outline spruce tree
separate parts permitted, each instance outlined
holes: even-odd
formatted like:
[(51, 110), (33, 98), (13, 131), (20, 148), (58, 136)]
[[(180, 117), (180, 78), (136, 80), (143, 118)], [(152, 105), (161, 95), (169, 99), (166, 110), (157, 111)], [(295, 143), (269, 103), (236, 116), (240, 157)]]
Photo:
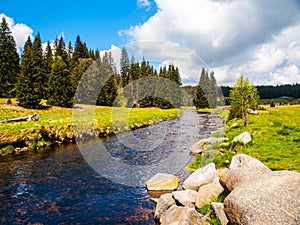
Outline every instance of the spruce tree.
[(39, 89), (40, 99), (44, 98), (46, 95), (47, 88), (45, 88), (47, 85), (48, 81), (47, 77), (48, 78), (45, 74), (45, 68), (43, 55), (43, 51), (41, 38), (39, 33), (38, 33), (35, 38), (33, 42), (32, 49), (33, 57), (34, 63), (33, 61), (32, 71), (35, 77), (36, 77), (35, 82), (36, 88), (38, 88)]
[(45, 75), (45, 79), (48, 82), (44, 83), (44, 90), (45, 90), (44, 94), (44, 99), (47, 99), (49, 96), (49, 79), (52, 69), (53, 59), (54, 61), (53, 56), (52, 49), (50, 43), (48, 42), (45, 50), (44, 57), (44, 63)]
[(210, 74), (210, 94), (209, 92), (210, 96), (209, 95), (210, 99), (210, 107), (212, 108), (216, 108), (218, 103), (218, 89), (217, 82), (214, 75), (214, 74), (213, 70)]
[(41, 99), (40, 88), (39, 86), (40, 82), (40, 75), (36, 70), (35, 58), (33, 50), (32, 42), (31, 41), (30, 36), (29, 36), (24, 46), (24, 51), (22, 55), (21, 70), (21, 71), (17, 84), (17, 97), (18, 105), (19, 105), (26, 108), (34, 109), (39, 108), (41, 107), (40, 103)]
[(0, 26), (0, 97), (13, 97), (15, 94), (14, 88), (16, 84), (18, 75), (20, 71), (19, 58), (16, 47), (16, 44), (7, 23), (5, 18), (3, 16)]
[(122, 87), (125, 87), (131, 80), (129, 78), (129, 60), (127, 52), (125, 48), (123, 47), (121, 51), (120, 64), (120, 72), (122, 83)]
[(198, 85), (197, 86), (196, 95), (194, 99), (194, 105), (195, 105), (197, 109), (205, 108), (209, 108), (208, 94), (209, 92), (209, 80), (208, 75), (204, 68), (202, 68), (202, 69)]
[(71, 107), (72, 105), (73, 93), (70, 76), (70, 72), (66, 63), (60, 55), (56, 56), (52, 67), (52, 71), (49, 78), (49, 95), (47, 103), (49, 105), (64, 107)]

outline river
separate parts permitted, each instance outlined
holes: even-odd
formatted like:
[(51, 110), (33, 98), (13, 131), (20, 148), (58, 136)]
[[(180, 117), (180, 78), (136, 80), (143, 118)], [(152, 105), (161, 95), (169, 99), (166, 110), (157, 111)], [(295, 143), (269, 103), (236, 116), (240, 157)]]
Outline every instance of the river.
[[(102, 224), (106, 225), (129, 224), (155, 224), (153, 217), (155, 205), (149, 199), (149, 195), (144, 185), (145, 181), (158, 172), (173, 172), (182, 180), (190, 174), (181, 164), (191, 162), (191, 157), (188, 148), (201, 138), (209, 137), (212, 131), (217, 130), (216, 116), (209, 114), (199, 114), (191, 110), (185, 110), (179, 119), (169, 121), (165, 121), (159, 124), (99, 140), (90, 141), (79, 147), (75, 144), (57, 147), (52, 151), (45, 153), (21, 155), (0, 163), (0, 224)], [(97, 158), (98, 154), (90, 154), (86, 152), (99, 152), (99, 145), (104, 146), (105, 150), (113, 161), (121, 163), (102, 165), (109, 161)], [(123, 168), (122, 164), (129, 166)]]

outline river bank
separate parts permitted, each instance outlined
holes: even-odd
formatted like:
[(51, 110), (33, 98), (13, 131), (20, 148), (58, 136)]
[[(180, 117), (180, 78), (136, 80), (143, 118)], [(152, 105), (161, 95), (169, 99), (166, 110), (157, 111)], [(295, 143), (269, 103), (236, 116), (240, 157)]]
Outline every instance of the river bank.
[[(37, 110), (25, 109), (18, 106), (13, 102), (13, 104), (0, 103), (0, 120), (4, 120), (19, 117), (31, 115), (37, 113), (39, 117), (39, 121), (30, 121), (7, 123), (0, 123), (0, 156), (11, 155), (25, 153), (29, 151), (44, 151), (50, 148), (54, 145), (58, 145), (64, 143), (74, 142), (75, 140), (72, 109), (56, 107), (51, 107), (41, 110)], [(172, 109), (164, 110), (156, 108), (136, 108), (130, 109), (129, 120), (124, 120), (124, 113), (128, 112), (128, 109), (119, 108), (117, 114), (115, 108), (112, 120), (112, 107), (107, 107), (95, 106), (95, 117), (92, 124), (86, 124), (86, 130), (80, 131), (90, 137), (98, 136), (100, 137), (122, 132), (128, 130), (132, 130), (158, 123), (165, 120), (172, 120), (179, 116), (182, 111), (181, 109)]]

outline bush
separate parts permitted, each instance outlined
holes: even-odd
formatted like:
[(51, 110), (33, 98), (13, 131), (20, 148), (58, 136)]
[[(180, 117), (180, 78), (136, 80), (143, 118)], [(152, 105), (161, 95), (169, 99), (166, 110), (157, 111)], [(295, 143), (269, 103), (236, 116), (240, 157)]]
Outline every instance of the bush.
[(273, 100), (271, 100), (270, 103), (270, 107), (275, 107), (275, 104)]

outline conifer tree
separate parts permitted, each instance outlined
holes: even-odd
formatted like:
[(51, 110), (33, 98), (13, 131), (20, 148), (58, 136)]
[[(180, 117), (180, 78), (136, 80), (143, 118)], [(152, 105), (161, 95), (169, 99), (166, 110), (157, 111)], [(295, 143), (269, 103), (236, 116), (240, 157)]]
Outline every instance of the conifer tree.
[(49, 78), (51, 73), (53, 61), (53, 54), (51, 46), (49, 42), (48, 41), (44, 54), (44, 63), (45, 75), (45, 79), (48, 82), (44, 83), (44, 88), (45, 92), (44, 99), (47, 99), (49, 96)]
[(52, 71), (49, 78), (49, 95), (47, 103), (49, 105), (65, 107), (71, 107), (72, 105), (73, 93), (70, 76), (70, 72), (66, 63), (60, 55), (56, 56), (52, 67)]
[(7, 23), (5, 18), (3, 16), (0, 26), (0, 97), (14, 97), (14, 88), (16, 84), (18, 75), (20, 71), (19, 58), (16, 47), (16, 44)]
[(213, 70), (210, 74), (210, 94), (209, 92), (210, 96), (209, 95), (210, 99), (210, 107), (212, 108), (216, 108), (218, 103), (218, 89), (217, 82), (214, 75), (214, 74)]
[(68, 55), (63, 36), (62, 35), (59, 39), (57, 38), (55, 39), (54, 44), (55, 49), (55, 53), (54, 55), (56, 59), (58, 55), (59, 55), (66, 64), (68, 68), (70, 64), (69, 58), (68, 60)]
[(46, 85), (48, 81), (47, 77), (45, 74), (45, 68), (43, 55), (43, 51), (41, 38), (39, 32), (35, 37), (32, 47), (33, 59), (34, 61), (32, 67), (32, 72), (36, 78), (35, 81), (36, 88), (40, 89), (39, 90), (40, 99), (41, 99), (46, 96), (46, 91), (48, 90), (44, 88)]
[(18, 103), (20, 106), (33, 109), (42, 107), (40, 105), (41, 97), (39, 83), (40, 85), (40, 74), (36, 73), (35, 66), (35, 61), (32, 43), (30, 37), (31, 36), (29, 36), (24, 46), (24, 51), (22, 55), (21, 72), (18, 81), (16, 91), (17, 89), (17, 95), (16, 95)]
[(127, 52), (124, 46), (121, 51), (120, 64), (120, 72), (122, 83), (122, 87), (124, 87), (130, 82), (129, 75), (129, 60)]
[(195, 105), (197, 109), (205, 108), (209, 108), (208, 96), (209, 90), (209, 80), (208, 75), (204, 68), (202, 68), (202, 69), (198, 85), (197, 86), (196, 95), (194, 101), (194, 105)]

